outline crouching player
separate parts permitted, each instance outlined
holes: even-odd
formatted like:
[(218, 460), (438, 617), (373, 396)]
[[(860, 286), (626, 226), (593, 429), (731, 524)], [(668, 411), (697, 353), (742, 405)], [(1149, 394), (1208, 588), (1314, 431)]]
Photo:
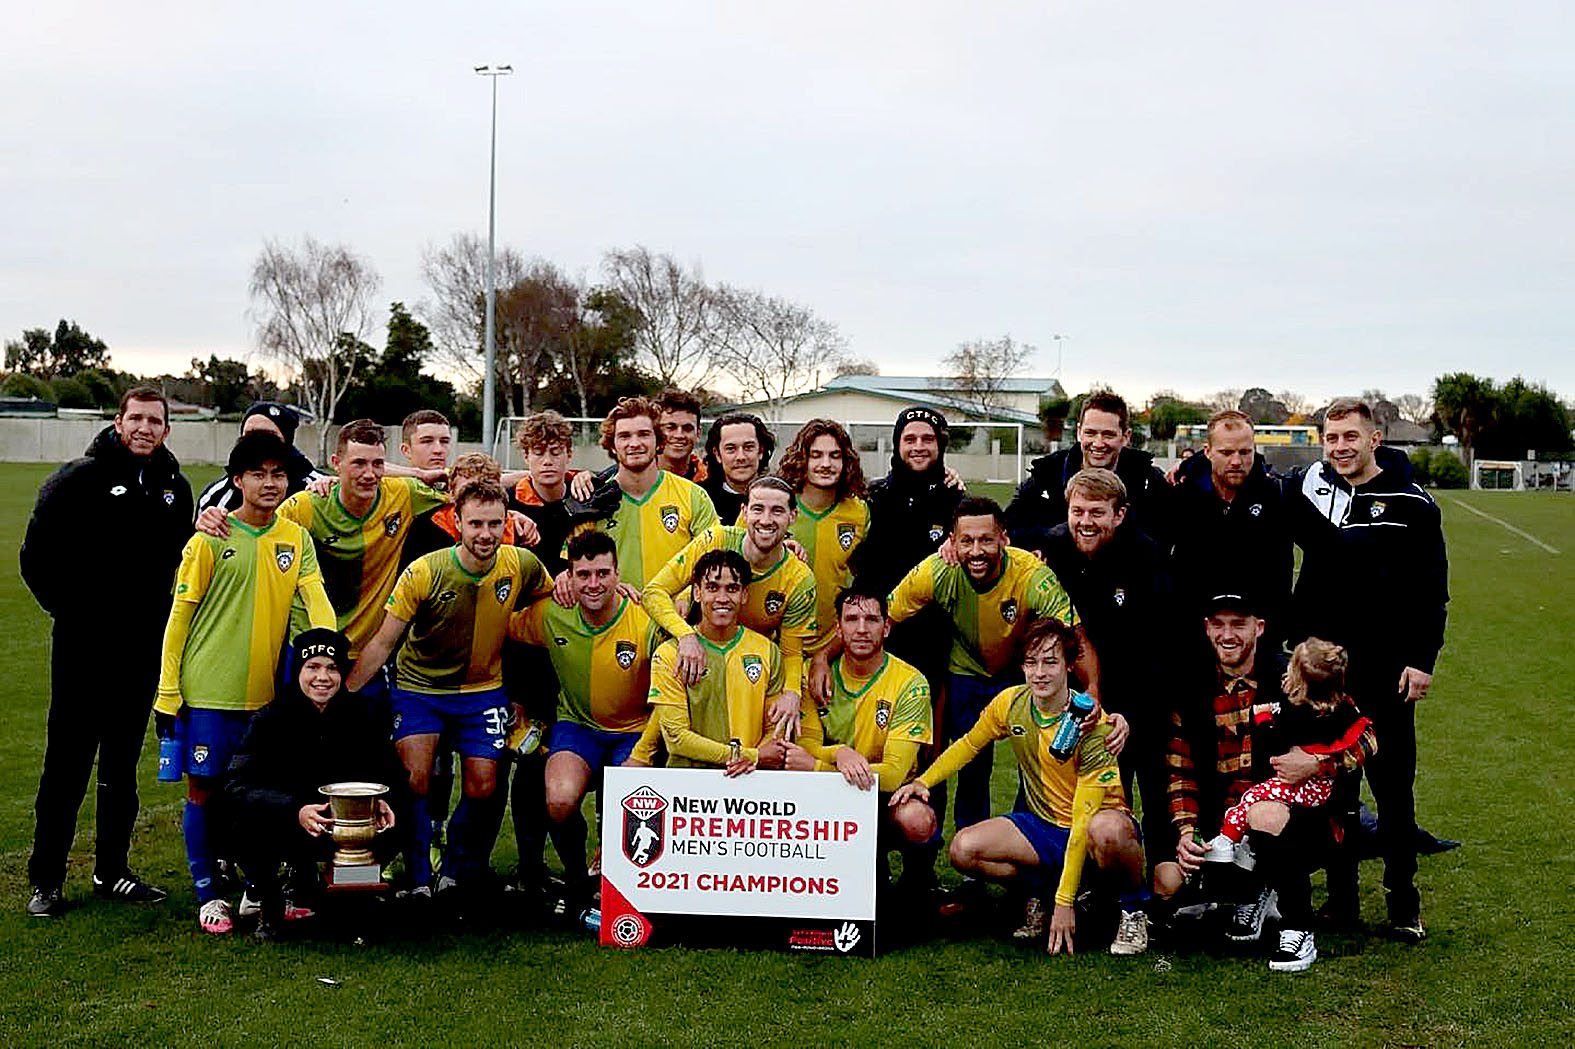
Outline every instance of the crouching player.
[[(279, 935), (281, 920), (309, 916), (318, 885), (317, 866), (334, 852), (329, 807), (318, 788), (338, 780), (383, 783), (391, 788), (389, 799), (380, 798), (376, 805), (374, 850), (380, 861), (394, 855), (396, 812), (403, 794), (404, 770), (390, 738), (391, 719), (385, 705), (369, 696), (345, 691), (341, 680), (351, 667), (348, 640), (334, 629), (314, 629), (301, 632), (294, 644), (288, 677), (275, 701), (256, 716), (234, 754), (224, 781), (224, 796), (232, 806), (237, 837), (236, 851), (262, 906), (256, 935), (265, 941)], [(287, 888), (280, 886), (279, 868), (288, 863), (293, 883)]]
[(305, 528), (274, 513), (288, 493), (293, 452), (280, 437), (263, 429), (243, 434), (230, 453), (226, 471), (241, 495), (242, 507), (229, 515), (228, 538), (195, 533), (185, 546), (164, 638), (161, 674), (155, 706), (159, 737), (167, 739), (183, 727), (188, 796), (183, 817), (183, 834), (203, 931), (218, 935), (233, 931), (230, 903), (220, 896), (211, 801), (254, 712), (272, 702), (279, 658), (297, 598), (301, 598), (312, 627), (334, 627), (335, 619), (318, 567), (313, 543)]
[(363, 650), (345, 686), (356, 692), (380, 669), (408, 626), (410, 633), (399, 650), (393, 701), (395, 743), (408, 774), (413, 799), (409, 863), (415, 898), (431, 897), (430, 850), (432, 827), (427, 801), (439, 737), (448, 731), (462, 757), (462, 797), (451, 821), (443, 874), (464, 885), (486, 869), (494, 826), (487, 816), (487, 803), (495, 790), (510, 712), (502, 681), (501, 649), (515, 606), (551, 592), (552, 582), (536, 557), (520, 547), (502, 545), (506, 518), (506, 495), (498, 484), (480, 481), (464, 488), (454, 498), (460, 531), (460, 544), (424, 555), (406, 569), (393, 588), (382, 625)]
[(695, 629), (704, 665), (694, 684), (685, 684), (679, 672), (679, 642), (671, 639), (658, 647), (652, 658), (650, 698), (670, 755), (670, 767), (720, 767), (733, 777), (761, 768), (812, 770), (815, 761), (809, 753), (774, 736), (766, 740), (766, 717), (772, 704), (784, 690), (783, 660), (776, 645), (737, 621), (752, 574), (745, 556), (727, 548), (704, 552), (693, 564), (693, 591), (701, 612)]
[[(831, 697), (816, 708), (825, 743), (818, 747), (806, 739), (805, 746), (817, 759), (816, 770), (835, 770), (861, 791), (877, 786), (884, 799), (908, 781), (917, 767), (920, 747), (933, 740), (933, 717), (928, 682), (916, 668), (887, 652), (884, 645), (891, 628), (885, 594), (855, 585), (838, 593), (833, 607), (843, 652), (830, 663)], [(879, 844), (882, 858), (894, 847), (903, 853), (903, 876), (898, 888), (906, 895), (914, 895), (928, 887), (933, 848), (913, 859), (907, 846), (938, 842), (936, 814), (924, 799), (912, 797), (896, 807), (886, 807)]]
[[(508, 628), (512, 639), (545, 648), (560, 685), (558, 719), (552, 726), (544, 775), (549, 830), (565, 870), (567, 914), (577, 914), (587, 906), (596, 886), (586, 871), (587, 824), (580, 808), (589, 789), (600, 789), (603, 768), (621, 765), (650, 765), (660, 726), (651, 718), (649, 702), (651, 655), (662, 635), (639, 604), (620, 594), (615, 540), (605, 532), (591, 531), (576, 535), (567, 545), (569, 589), (575, 603), (568, 610), (546, 597), (515, 614)], [(521, 804), (517, 775), (515, 805)]]
[(929, 789), (950, 777), (981, 751), (1000, 739), (1010, 740), (1020, 772), (1020, 795), (1027, 808), (959, 829), (950, 846), (950, 861), (962, 873), (997, 879), (1022, 878), (1029, 886), (1027, 918), (1018, 938), (1036, 937), (1044, 928), (1042, 897), (1058, 874), (1047, 947), (1050, 953), (1071, 952), (1075, 923), (1073, 907), (1087, 853), (1120, 896), (1124, 922), (1143, 929), (1141, 903), (1144, 856), (1135, 822), (1123, 796), (1116, 754), (1125, 741), (1126, 725), (1102, 715), (1084, 729), (1072, 752), (1058, 757), (1051, 745), (1072, 713), (1066, 671), (1077, 655), (1077, 631), (1052, 618), (1036, 620), (1024, 632), (1022, 644), (1025, 684), (1004, 689), (987, 704), (974, 726), (915, 780), (894, 792), (890, 804), (895, 808), (915, 798), (927, 800)]

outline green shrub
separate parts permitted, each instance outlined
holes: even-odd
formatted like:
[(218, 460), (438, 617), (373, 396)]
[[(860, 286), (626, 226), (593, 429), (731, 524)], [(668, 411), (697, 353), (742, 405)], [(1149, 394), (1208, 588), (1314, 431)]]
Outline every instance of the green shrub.
[(1462, 489), (1468, 486), (1468, 475), (1465, 465), (1458, 456), (1447, 450), (1440, 450), (1433, 453), (1431, 461), (1431, 482), (1434, 487), (1444, 489)]
[(57, 406), (63, 408), (91, 408), (95, 407), (93, 394), (88, 385), (73, 377), (62, 377), (53, 380), (53, 398)]
[(1409, 457), (1415, 479), (1418, 484), (1425, 486), (1431, 484), (1431, 466), (1432, 452), (1425, 448), (1417, 448), (1410, 453)]
[(20, 371), (9, 376), (0, 385), (0, 396), (26, 399), (31, 398), (53, 402), (53, 392), (48, 384), (35, 376)]

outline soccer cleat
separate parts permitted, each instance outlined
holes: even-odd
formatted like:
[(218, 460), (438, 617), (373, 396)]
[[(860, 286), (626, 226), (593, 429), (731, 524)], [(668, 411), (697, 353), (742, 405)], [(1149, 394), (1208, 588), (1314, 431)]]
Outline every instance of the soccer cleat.
[(1222, 833), (1218, 835), (1207, 843), (1207, 850), (1203, 858), (1204, 863), (1229, 863), (1235, 861), (1237, 843)]
[(1036, 940), (1044, 938), (1046, 934), (1046, 914), (1043, 902), (1039, 897), (1030, 897), (1026, 901), (1024, 923), (1011, 934), (1013, 938), (1019, 940)]
[(300, 921), (314, 917), (316, 913), (315, 909), (287, 894), (284, 900), (282, 915), (286, 922)]
[(30, 916), (50, 918), (62, 915), (66, 909), (62, 891), (58, 886), (50, 888), (35, 888), (27, 905), (27, 912)]
[(1255, 900), (1237, 905), (1235, 912), (1226, 930), (1226, 935), (1230, 940), (1238, 942), (1252, 942), (1260, 939), (1265, 921), (1270, 918), (1276, 919), (1280, 917), (1277, 907), (1277, 894), (1272, 890), (1264, 888)]
[(203, 931), (217, 935), (227, 934), (233, 931), (234, 924), (229, 903), (225, 899), (217, 898), (203, 904), (199, 910), (199, 924)]
[(1391, 918), (1387, 927), (1388, 936), (1404, 945), (1419, 945), (1426, 937), (1426, 930), (1421, 915), (1418, 913), (1405, 918)]
[(164, 901), (169, 896), (166, 891), (144, 881), (134, 873), (128, 871), (112, 881), (101, 879), (97, 874), (93, 875), (93, 885), (95, 893), (104, 898), (137, 903), (156, 903)]
[(1279, 935), (1279, 946), (1268, 962), (1269, 970), (1279, 972), (1301, 972), (1309, 969), (1317, 957), (1314, 934), (1310, 931), (1282, 930)]
[(249, 888), (242, 895), (235, 912), (237, 917), (245, 919), (257, 917), (262, 912), (262, 905), (260, 901), (251, 897)]
[(1121, 916), (1116, 935), (1109, 949), (1111, 955), (1126, 956), (1142, 954), (1149, 948), (1148, 914), (1140, 910), (1123, 910)]

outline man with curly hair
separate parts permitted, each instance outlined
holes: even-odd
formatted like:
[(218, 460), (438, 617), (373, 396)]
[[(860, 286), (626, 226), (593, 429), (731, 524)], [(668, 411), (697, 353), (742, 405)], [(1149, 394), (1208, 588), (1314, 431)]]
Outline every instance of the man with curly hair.
[(809, 649), (812, 655), (824, 649), (824, 641), (836, 632), (836, 596), (853, 582), (849, 562), (869, 531), (870, 511), (864, 499), (866, 484), (859, 456), (846, 429), (831, 419), (812, 419), (801, 428), (785, 452), (777, 472), (794, 489), (797, 514), (789, 535), (801, 545), (815, 577), (818, 606), (816, 620), (822, 635)]

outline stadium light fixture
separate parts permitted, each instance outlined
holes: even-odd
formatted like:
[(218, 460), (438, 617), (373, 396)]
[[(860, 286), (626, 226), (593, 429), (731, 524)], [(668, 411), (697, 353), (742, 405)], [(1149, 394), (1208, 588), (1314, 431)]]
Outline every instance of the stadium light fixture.
[(483, 422), (482, 445), (488, 456), (494, 453), (495, 433), (495, 217), (497, 81), (499, 77), (513, 74), (512, 65), (475, 65), (474, 73), (491, 78), (491, 121), (489, 175), (489, 205), (487, 283), (484, 332), (484, 350), (485, 372), (483, 392)]

